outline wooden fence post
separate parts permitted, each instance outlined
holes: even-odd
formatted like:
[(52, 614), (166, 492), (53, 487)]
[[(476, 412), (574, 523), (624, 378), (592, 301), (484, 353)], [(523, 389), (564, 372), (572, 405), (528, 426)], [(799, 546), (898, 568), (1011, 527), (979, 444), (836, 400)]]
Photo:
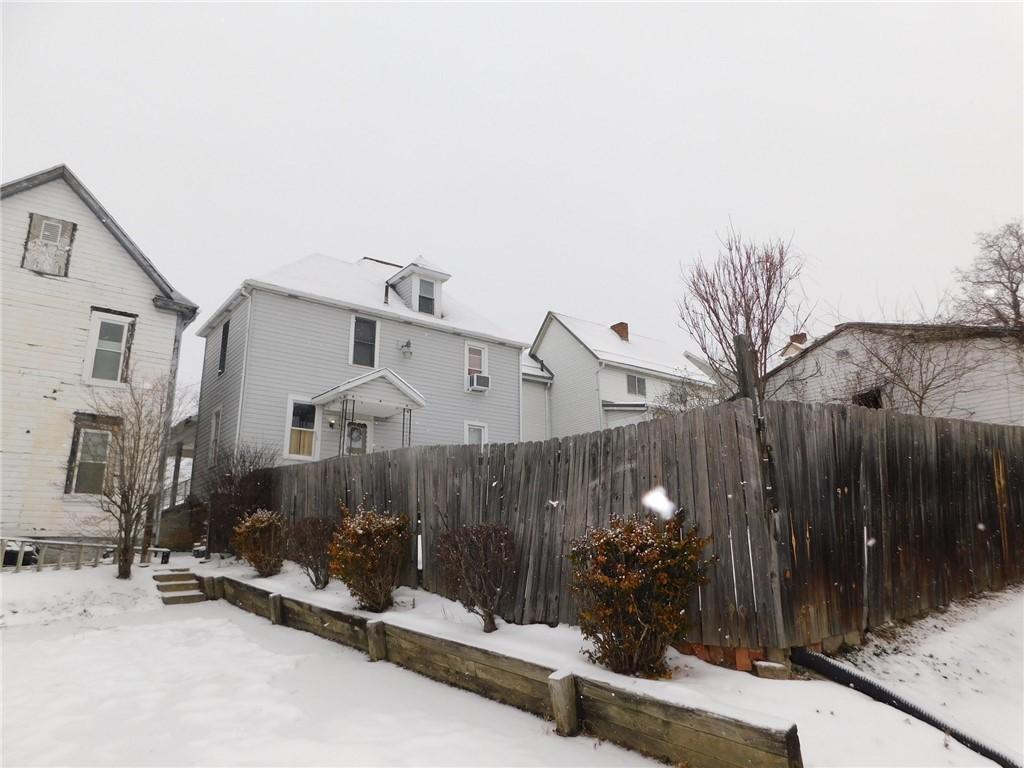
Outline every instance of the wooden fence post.
[(577, 696), (575, 676), (571, 672), (564, 670), (559, 670), (551, 674), (548, 678), (548, 684), (551, 700), (551, 708), (555, 719), (557, 732), (564, 736), (575, 736), (579, 730), (577, 707)]
[(276, 593), (271, 593), (268, 597), (270, 619), (273, 624), (277, 625), (282, 623), (282, 599), (280, 594)]
[(383, 621), (379, 620), (367, 621), (366, 628), (368, 646), (368, 650), (370, 661), (387, 660), (387, 644), (385, 626)]

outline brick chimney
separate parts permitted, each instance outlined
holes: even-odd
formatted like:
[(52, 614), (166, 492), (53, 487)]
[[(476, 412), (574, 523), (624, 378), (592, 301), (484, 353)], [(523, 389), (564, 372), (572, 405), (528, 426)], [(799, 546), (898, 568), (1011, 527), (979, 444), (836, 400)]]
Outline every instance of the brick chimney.
[(629, 341), (629, 327), (627, 322), (621, 321), (610, 326), (613, 331), (624, 341)]
[(808, 338), (806, 332), (799, 332), (801, 333), (792, 334), (790, 337), (790, 343), (795, 344), (802, 345), (806, 343)]

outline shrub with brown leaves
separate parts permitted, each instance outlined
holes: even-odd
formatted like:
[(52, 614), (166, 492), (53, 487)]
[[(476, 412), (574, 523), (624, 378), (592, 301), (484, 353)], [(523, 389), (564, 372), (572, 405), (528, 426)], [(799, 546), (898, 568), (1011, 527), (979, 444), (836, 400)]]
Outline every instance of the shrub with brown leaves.
[(264, 577), (272, 576), (280, 572), (283, 564), (287, 541), (287, 534), (285, 520), (279, 513), (263, 509), (259, 509), (242, 518), (235, 527), (233, 544), (238, 555), (253, 566), (259, 576)]
[(288, 550), (289, 557), (303, 570), (316, 590), (324, 589), (328, 584), (330, 579), (330, 549), (337, 526), (337, 520), (329, 517), (302, 518), (290, 525)]
[(365, 509), (360, 505), (354, 513), (343, 512), (342, 521), (334, 537), (329, 551), (331, 574), (344, 582), (357, 601), (360, 608), (376, 612), (382, 612), (393, 605), (393, 590), (397, 585), (400, 572), (408, 553), (410, 537), (408, 518), (404, 515), (393, 515)]
[(715, 559), (702, 559), (702, 553), (709, 540), (697, 537), (696, 529), (684, 530), (680, 513), (663, 525), (648, 516), (613, 520), (610, 527), (591, 530), (582, 538), (573, 542), (570, 557), (574, 569), (572, 589), (579, 602), (579, 626), (584, 636), (592, 642), (593, 649), (586, 652), (590, 659), (616, 672), (651, 677), (663, 676), (667, 672), (664, 657), (669, 646), (683, 641), (687, 627), (687, 606), (693, 589), (707, 581), (707, 573)]
[(443, 578), (449, 594), (453, 596), (470, 612), (482, 617), (484, 633), (497, 630), (495, 616), (510, 588), (515, 566), (515, 550), (513, 533), (505, 526), (493, 523), (465, 525), (443, 532), (437, 545), (437, 554)]

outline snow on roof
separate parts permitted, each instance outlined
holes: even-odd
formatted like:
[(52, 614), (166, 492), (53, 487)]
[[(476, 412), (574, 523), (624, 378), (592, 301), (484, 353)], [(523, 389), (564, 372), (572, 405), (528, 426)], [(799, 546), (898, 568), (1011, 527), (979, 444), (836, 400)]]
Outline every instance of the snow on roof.
[(544, 370), (538, 362), (529, 356), (529, 350), (524, 348), (521, 358), (521, 371), (523, 376), (531, 376), (540, 378), (551, 379), (550, 373)]
[(704, 383), (711, 383), (707, 376), (686, 360), (684, 346), (629, 332), (629, 341), (622, 340), (610, 325), (581, 319), (558, 313), (550, 313), (557, 319), (601, 360), (608, 363), (644, 369), (672, 376), (685, 378)]
[(458, 330), (472, 335), (510, 343), (519, 346), (527, 346), (494, 322), (466, 306), (453, 296), (451, 290), (446, 286), (442, 303), (443, 317), (437, 317), (415, 311), (407, 305), (394, 289), (388, 292), (389, 301), (385, 302), (386, 283), (397, 272), (393, 265), (365, 258), (350, 262), (322, 254), (313, 254), (278, 268), (256, 279), (244, 281), (249, 285), (280, 288), (304, 296), (329, 300), (355, 306), (377, 314), (393, 316), (420, 324), (446, 330)]

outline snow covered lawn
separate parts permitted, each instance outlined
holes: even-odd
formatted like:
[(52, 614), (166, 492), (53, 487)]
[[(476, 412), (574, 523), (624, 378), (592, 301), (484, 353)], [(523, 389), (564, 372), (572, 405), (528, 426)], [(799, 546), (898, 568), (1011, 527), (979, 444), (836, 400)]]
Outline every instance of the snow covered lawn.
[(1024, 763), (1024, 594), (1024, 587), (1017, 587), (959, 603), (942, 612), (905, 626), (884, 628), (874, 632), (864, 646), (845, 656), (843, 661), (878, 679), (917, 704), (956, 724)]
[[(102, 616), (76, 616), (59, 621), (3, 628), (3, 765), (19, 765), (640, 765), (652, 763), (633, 753), (587, 738), (564, 739), (554, 734), (552, 724), (512, 708), (437, 683), (387, 663), (371, 664), (363, 654), (299, 631), (275, 626), (222, 602), (162, 607), (154, 591), (135, 607), (152, 602), (155, 608)], [(45, 573), (0, 576), (7, 610), (41, 619), (45, 614), (14, 608), (26, 603), (18, 593), (36, 591), (30, 582)], [(47, 581), (83, 595), (71, 585), (83, 572), (64, 572)], [(131, 581), (149, 591), (149, 573), (141, 572)], [(99, 570), (114, 582), (112, 569)]]

